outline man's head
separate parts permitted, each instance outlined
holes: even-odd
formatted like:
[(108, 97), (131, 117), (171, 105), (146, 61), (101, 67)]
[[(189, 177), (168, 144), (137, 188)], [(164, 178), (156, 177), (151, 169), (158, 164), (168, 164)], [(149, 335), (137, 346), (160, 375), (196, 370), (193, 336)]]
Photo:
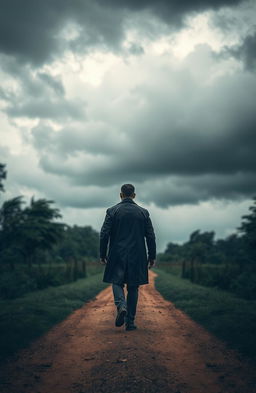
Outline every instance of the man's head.
[(122, 184), (121, 191), (120, 195), (121, 199), (128, 198), (128, 197), (133, 199), (136, 196), (135, 191), (135, 187), (131, 184), (124, 184), (123, 186)]

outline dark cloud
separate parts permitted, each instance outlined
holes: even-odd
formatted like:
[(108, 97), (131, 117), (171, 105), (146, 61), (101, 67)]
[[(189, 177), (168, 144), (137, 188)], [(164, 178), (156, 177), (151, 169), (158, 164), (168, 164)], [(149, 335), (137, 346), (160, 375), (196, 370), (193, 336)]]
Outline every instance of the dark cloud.
[(82, 119), (84, 116), (84, 111), (82, 107), (76, 103), (64, 102), (66, 101), (51, 99), (48, 98), (47, 100), (45, 96), (43, 97), (39, 97), (35, 100), (31, 99), (20, 101), (20, 97), (17, 97), (13, 100), (11, 105), (7, 107), (5, 111), (10, 117), (14, 118), (19, 117), (38, 118), (55, 119), (59, 119), (63, 120), (68, 119)]
[(0, 51), (6, 54), (15, 56), (22, 62), (29, 62), (37, 66), (45, 62), (49, 62), (60, 55), (63, 51), (69, 48), (76, 51), (83, 51), (95, 45), (107, 46), (113, 48), (118, 46), (123, 36), (122, 25), (122, 11), (118, 11), (114, 12), (99, 6), (97, 2), (93, 2), (88, 0), (52, 0), (40, 1), (28, 0), (24, 2), (17, 0), (1, 0), (0, 27)]
[(64, 87), (61, 81), (60, 77), (55, 77), (55, 78), (50, 75), (46, 73), (40, 72), (42, 73), (38, 73), (38, 77), (49, 86), (59, 95), (64, 95), (65, 93)]
[[(109, 201), (122, 183), (129, 182), (138, 185), (141, 202), (156, 204), (165, 208), (170, 205), (193, 204), (212, 199), (230, 199), (249, 198), (256, 193), (256, 158), (255, 154), (256, 138), (256, 115), (255, 111), (256, 79), (254, 74), (228, 68), (222, 56), (216, 56), (207, 44), (197, 46), (183, 61), (177, 62), (167, 53), (156, 56), (148, 53), (132, 35), (122, 49), (128, 60), (107, 70), (100, 84), (95, 88), (74, 77), (74, 87), (69, 80), (66, 88), (71, 87), (71, 95), (84, 98), (69, 98), (61, 78), (53, 67), (35, 68), (46, 61), (50, 61), (68, 48), (79, 53), (98, 45), (116, 50), (124, 38), (126, 29), (134, 24), (137, 28), (142, 10), (152, 19), (154, 13), (161, 17), (165, 25), (177, 26), (189, 12), (236, 4), (240, 1), (152, 2), (117, 2), (59, 1), (40, 2), (37, 11), (29, 0), (22, 9), (18, 5), (11, 14), (11, 7), (5, 3), (14, 26), (0, 43), (5, 54), (0, 57), (3, 75), (8, 75), (11, 82), (0, 89), (0, 95), (4, 105), (4, 110), (10, 119), (22, 117), (39, 120), (30, 133), (21, 126), (20, 132), (35, 155), (34, 170), (26, 174), (29, 160), (10, 165), (17, 183), (50, 196), (64, 206), (81, 207), (102, 207)], [(250, 34), (239, 47), (227, 48), (227, 53), (244, 61), (248, 69), (252, 70), (255, 63), (255, 34)], [(30, 23), (21, 34), (25, 21)], [(138, 15), (135, 19), (131, 19), (131, 13)], [(142, 28), (149, 29), (142, 20)], [(35, 41), (43, 43), (35, 48)], [(129, 54), (135, 55), (130, 62)], [(124, 19), (130, 19), (125, 26)], [(14, 56), (24, 63), (17, 62)], [(54, 125), (49, 120), (54, 120)]]
[[(186, 67), (175, 71), (165, 66), (156, 72), (153, 65), (149, 75), (158, 75), (157, 79), (150, 79), (130, 90), (126, 95), (126, 100), (108, 101), (108, 92), (103, 90), (106, 96), (103, 104), (106, 117), (101, 114), (101, 121), (87, 121), (77, 127), (64, 127), (56, 133), (49, 128), (46, 130), (42, 124), (33, 130), (34, 145), (40, 150), (40, 166), (48, 173), (65, 177), (72, 185), (106, 187), (126, 182), (136, 182), (140, 184), (146, 181), (151, 199), (145, 194), (144, 199), (163, 206), (181, 203), (194, 203), (212, 198), (228, 198), (235, 199), (241, 196), (251, 197), (256, 191), (255, 181), (256, 167), (255, 148), (256, 144), (254, 98), (256, 94), (256, 77), (252, 74), (239, 72), (219, 77), (213, 83), (207, 84), (202, 77), (201, 63), (208, 65), (207, 74), (216, 65), (215, 60), (207, 46), (199, 46), (193, 55), (185, 60)], [(200, 77), (200, 83), (190, 70), (195, 58), (197, 62), (194, 66)]]
[(140, 194), (140, 198), (146, 203), (153, 203), (161, 207), (165, 208), (171, 205), (192, 204), (197, 204), (203, 201), (214, 200), (242, 200), (245, 198), (252, 198), (256, 192), (256, 173), (249, 173), (239, 172), (235, 174), (224, 174), (210, 175), (210, 174), (195, 176), (186, 176), (172, 177), (149, 181), (146, 182), (144, 187), (141, 187)]
[(176, 0), (171, 1), (165, 0), (160, 0), (156, 2), (155, 0), (138, 0), (140, 1), (132, 0), (127, 1), (125, 0), (98, 0), (102, 5), (107, 6), (114, 8), (125, 8), (134, 11), (151, 10), (155, 14), (159, 16), (164, 20), (170, 22), (170, 21), (176, 26), (181, 24), (184, 16), (189, 13), (204, 11), (208, 9), (217, 9), (221, 7), (229, 6), (233, 6), (238, 4), (242, 2), (242, 0), (196, 0), (192, 1), (188, 0), (184, 1)]
[(230, 42), (222, 47), (216, 56), (222, 57), (227, 59), (233, 57), (239, 60), (243, 63), (245, 69), (251, 71), (255, 71), (256, 67), (256, 29), (255, 20), (256, 4), (254, 0), (249, 0), (241, 3), (241, 6), (231, 9), (226, 9), (211, 13), (209, 21), (210, 25), (215, 29), (217, 28), (222, 35), (229, 38)]
[[(96, 46), (113, 50), (120, 49), (120, 45), (125, 35), (125, 22), (131, 13), (141, 13), (146, 10), (152, 17), (157, 16), (171, 27), (181, 26), (183, 18), (186, 14), (212, 9), (216, 9), (223, 6), (232, 6), (238, 4), (242, 0), (221, 0), (169, 1), (165, 0), (159, 1), (148, 0), (142, 1), (126, 1), (112, 0), (106, 1), (74, 0), (49, 0), (41, 1), (27, 0), (22, 2), (18, 0), (1, 0), (0, 27), (0, 52), (17, 57), (22, 63), (30, 63), (36, 66), (51, 61), (68, 49), (77, 52), (84, 52)], [(146, 23), (141, 16), (140, 24)]]
[(239, 45), (234, 46), (230, 47), (227, 47), (224, 51), (226, 54), (231, 55), (240, 60), (244, 63), (246, 69), (250, 71), (255, 71), (256, 69), (256, 32), (253, 33), (255, 34), (251, 34), (247, 36), (246, 36), (242, 43)]
[(70, 100), (65, 97), (65, 90), (60, 76), (52, 76), (44, 72), (33, 72), (28, 64), (21, 67), (14, 60), (2, 55), (0, 58), (3, 71), (6, 73), (6, 77), (13, 80), (14, 84), (13, 83), (7, 88), (0, 87), (0, 97), (5, 102), (5, 106), (4, 110), (10, 118), (22, 117), (37, 118), (64, 119), (83, 119), (85, 115), (85, 110), (86, 104), (80, 100)]
[(61, 128), (56, 134), (48, 125), (46, 127), (43, 122), (42, 122), (32, 129), (33, 143), (35, 147), (45, 154), (45, 160), (48, 161), (48, 154), (54, 156), (55, 154), (59, 157), (65, 157), (75, 155), (89, 154), (93, 156), (107, 156), (111, 157), (116, 154), (125, 151), (124, 147), (128, 141), (127, 136), (123, 135), (120, 130), (116, 130), (113, 126), (99, 121), (91, 122), (88, 121), (78, 126), (67, 125), (69, 126)]
[(134, 55), (142, 55), (144, 52), (144, 50), (142, 46), (134, 42), (132, 43), (131, 43), (128, 49), (129, 52)]

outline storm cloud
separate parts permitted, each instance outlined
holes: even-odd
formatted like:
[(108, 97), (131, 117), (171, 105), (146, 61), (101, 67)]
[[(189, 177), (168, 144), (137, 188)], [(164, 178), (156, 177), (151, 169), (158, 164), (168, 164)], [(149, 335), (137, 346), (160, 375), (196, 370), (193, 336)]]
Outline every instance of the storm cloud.
[[(139, 182), (147, 181), (147, 187), (152, 188), (157, 184), (158, 193), (150, 191), (151, 201), (163, 206), (180, 203), (194, 203), (198, 200), (206, 200), (212, 197), (221, 198), (239, 198), (243, 196), (251, 196), (256, 192), (255, 183), (256, 158), (255, 154), (256, 136), (255, 132), (256, 116), (254, 109), (254, 98), (256, 94), (256, 80), (253, 74), (244, 74), (239, 71), (230, 75), (218, 76), (218, 67), (224, 67), (220, 62), (217, 67), (214, 56), (208, 46), (198, 46), (191, 58), (186, 58), (179, 69), (173, 69), (164, 58), (160, 69), (148, 59), (147, 66), (149, 79), (145, 78), (144, 83), (126, 91), (119, 82), (119, 100), (111, 101), (112, 89), (108, 90), (102, 86), (105, 98), (96, 113), (102, 113), (100, 122), (91, 116), (90, 120), (75, 126), (62, 127), (57, 132), (41, 124), (32, 129), (32, 140), (40, 155), (40, 165), (43, 170), (54, 175), (65, 176), (70, 183), (79, 186), (91, 185), (105, 187), (121, 183), (124, 178)], [(215, 67), (216, 79), (209, 84), (209, 73), (203, 75), (203, 70), (199, 68), (206, 63), (207, 69)], [(190, 71), (195, 56), (200, 79)], [(150, 78), (151, 74), (158, 74), (157, 81)], [(88, 113), (94, 113), (88, 103)], [(106, 85), (111, 86), (111, 81), (105, 81)]]
[[(1, 1), (2, 9), (0, 20), (0, 58), (1, 162), (6, 163), (8, 172), (4, 199), (21, 193), (28, 197), (34, 195), (53, 199), (66, 212), (68, 221), (79, 222), (81, 211), (86, 210), (85, 216), (93, 218), (93, 212), (97, 211), (97, 221), (106, 207), (119, 201), (120, 185), (127, 182), (136, 184), (138, 202), (146, 205), (162, 217), (184, 217), (180, 209), (199, 209), (207, 205), (208, 228), (214, 220), (214, 209), (220, 209), (223, 219), (219, 226), (221, 233), (229, 233), (232, 220), (223, 214), (225, 203), (231, 206), (229, 212), (242, 211), (256, 192), (256, 113), (255, 109), (256, 81), (255, 69), (256, 57), (254, 13), (256, 9), (255, 2), (234, 0), (163, 1), (84, 1), (58, 0), (39, 2)], [(159, 232), (164, 233), (163, 227), (158, 223)], [(181, 232), (177, 238), (179, 242), (183, 238)]]
[(227, 51), (229, 55), (233, 55), (236, 58), (242, 61), (246, 69), (250, 71), (255, 71), (256, 67), (256, 29), (254, 33), (255, 34), (250, 34), (244, 38), (244, 39), (240, 45), (236, 45), (232, 47), (228, 48), (226, 48), (226, 53)]
[(73, 101), (65, 98), (65, 90), (61, 80), (60, 76), (53, 76), (41, 71), (35, 72), (27, 65), (22, 67), (15, 61), (3, 55), (0, 57), (2, 68), (3, 77), (12, 76), (12, 84), (2, 85), (0, 88), (0, 97), (5, 103), (5, 112), (12, 118), (18, 117), (41, 118), (59, 118), (63, 119), (72, 118), (84, 118), (85, 114), (85, 109), (86, 103), (79, 101)]
[(84, 0), (50, 0), (37, 2), (30, 0), (23, 2), (16, 0), (1, 0), (0, 29), (0, 49), (4, 54), (15, 56), (20, 61), (24, 63), (28, 62), (36, 66), (52, 61), (67, 50), (84, 53), (98, 46), (112, 50), (120, 50), (122, 41), (125, 36), (125, 28), (134, 13), (139, 13), (143, 24), (143, 12), (149, 12), (150, 16), (158, 17), (173, 29), (182, 26), (184, 17), (189, 14), (241, 3), (241, 0), (220, 0), (172, 1), (162, 0), (157, 2), (152, 0), (132, 1), (100, 0), (96, 1)]
[(105, 7), (100, 7), (97, 2), (79, 0), (75, 1), (67, 0), (52, 0), (36, 2), (32, 0), (21, 2), (18, 0), (1, 0), (0, 33), (0, 48), (3, 53), (15, 56), (22, 62), (27, 63), (31, 63), (35, 66), (48, 62), (61, 55), (64, 50), (71, 49), (77, 51), (83, 51), (97, 45), (106, 45), (113, 48), (118, 46), (123, 33), (121, 26), (123, 11), (113, 13)]

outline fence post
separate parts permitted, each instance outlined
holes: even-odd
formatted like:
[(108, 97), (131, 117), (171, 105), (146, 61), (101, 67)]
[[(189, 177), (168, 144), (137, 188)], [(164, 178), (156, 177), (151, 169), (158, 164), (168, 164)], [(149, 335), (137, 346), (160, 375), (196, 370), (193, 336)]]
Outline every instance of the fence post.
[(66, 278), (67, 282), (73, 281), (72, 280), (72, 260), (68, 259), (66, 262)]
[(74, 258), (73, 261), (73, 281), (76, 281), (78, 277), (78, 265), (77, 258)]

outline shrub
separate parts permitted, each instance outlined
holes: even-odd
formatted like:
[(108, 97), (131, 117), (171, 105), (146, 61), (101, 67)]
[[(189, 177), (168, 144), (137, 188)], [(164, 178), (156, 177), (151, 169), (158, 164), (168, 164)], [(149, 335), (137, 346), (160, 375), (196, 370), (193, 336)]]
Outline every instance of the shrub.
[(6, 271), (1, 274), (0, 283), (0, 297), (7, 299), (12, 299), (23, 295), (28, 292), (33, 291), (37, 288), (37, 283), (35, 278), (30, 276), (26, 273), (22, 271), (14, 271), (10, 272)]
[(256, 299), (256, 273), (251, 272), (247, 271), (248, 272), (244, 272), (241, 274), (236, 278), (232, 280), (231, 284), (230, 289), (238, 295), (247, 299), (251, 300)]

